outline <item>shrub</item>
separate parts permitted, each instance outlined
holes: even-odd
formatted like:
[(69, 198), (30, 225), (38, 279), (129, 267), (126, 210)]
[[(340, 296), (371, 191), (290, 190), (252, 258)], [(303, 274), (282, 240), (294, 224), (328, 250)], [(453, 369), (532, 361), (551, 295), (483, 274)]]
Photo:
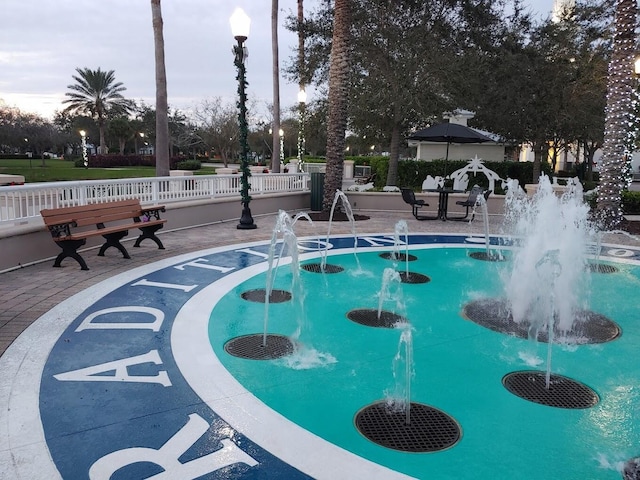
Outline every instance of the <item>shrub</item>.
[[(151, 155), (130, 155), (111, 154), (107, 155), (92, 155), (88, 157), (89, 166), (93, 168), (130, 167), (155, 167), (155, 156)], [(177, 169), (177, 164), (188, 159), (184, 156), (175, 156), (170, 158), (170, 164), (169, 168), (173, 170)], [(81, 158), (73, 162), (76, 167), (85, 167)]]
[[(428, 161), (409, 159), (399, 160), (397, 186), (411, 188), (415, 190), (420, 190), (424, 180), (428, 175), (437, 176), (442, 176), (445, 171), (445, 163), (443, 159)], [(522, 187), (528, 183), (532, 183), (533, 173), (533, 162), (499, 162), (485, 161), (484, 165), (489, 169), (494, 171), (499, 176), (504, 179), (508, 178), (517, 179)], [(376, 173), (375, 188), (382, 188), (386, 183), (389, 158), (384, 156), (376, 157), (348, 157), (349, 161), (353, 159), (356, 165), (371, 164), (372, 173)], [(450, 160), (446, 162), (447, 175), (467, 165), (468, 160)], [(486, 189), (489, 183), (485, 175), (480, 174), (476, 176), (470, 175), (469, 185), (477, 184)], [(550, 175), (552, 170), (548, 163), (542, 163), (541, 168), (543, 173)], [(504, 193), (500, 185), (496, 184), (496, 194)]]
[(184, 170), (193, 170), (191, 171), (199, 170), (202, 168), (201, 161), (199, 160), (190, 159), (186, 160), (178, 161), (176, 164), (177, 169)]
[[(640, 192), (632, 191), (622, 191), (622, 206), (623, 214), (632, 215), (640, 215)], [(585, 200), (589, 205), (592, 210), (597, 209), (597, 191), (594, 191), (585, 196)]]
[(640, 192), (632, 191), (624, 191), (622, 194), (622, 206), (624, 214), (632, 214), (636, 215), (640, 214)]

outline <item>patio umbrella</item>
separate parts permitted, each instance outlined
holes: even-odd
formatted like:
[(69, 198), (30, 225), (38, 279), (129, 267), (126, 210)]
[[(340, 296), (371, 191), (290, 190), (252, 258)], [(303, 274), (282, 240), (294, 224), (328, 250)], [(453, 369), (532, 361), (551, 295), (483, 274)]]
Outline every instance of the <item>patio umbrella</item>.
[(419, 140), (431, 142), (447, 143), (445, 162), (445, 178), (447, 174), (447, 166), (449, 151), (449, 145), (452, 143), (482, 143), (494, 141), (492, 139), (467, 126), (453, 123), (442, 123), (417, 131), (407, 138), (411, 140)]

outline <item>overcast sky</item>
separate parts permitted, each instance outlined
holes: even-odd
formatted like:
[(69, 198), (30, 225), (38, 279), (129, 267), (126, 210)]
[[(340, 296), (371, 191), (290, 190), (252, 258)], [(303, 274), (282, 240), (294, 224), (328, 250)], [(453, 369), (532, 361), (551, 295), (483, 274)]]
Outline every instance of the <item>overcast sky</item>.
[[(64, 107), (61, 102), (77, 68), (114, 70), (116, 79), (126, 87), (125, 97), (155, 105), (154, 47), (150, 0), (0, 0), (0, 98), (5, 104), (48, 117)], [(272, 103), (271, 0), (161, 0), (164, 25), (165, 56), (170, 107), (188, 111), (204, 99), (221, 96), (225, 102), (235, 102), (237, 91), (236, 73), (231, 50), (235, 41), (231, 35), (229, 19), (235, 7), (242, 7), (251, 18), (251, 34), (246, 44), (250, 53), (247, 65), (248, 94), (258, 110), (267, 111), (266, 105)], [(280, 65), (282, 69), (297, 48), (297, 37), (281, 27), (279, 31)], [(298, 87), (281, 77), (280, 105), (283, 110), (297, 102)], [(529, 0), (532, 10), (546, 17), (552, 8), (553, 0)], [(280, 0), (280, 23), (297, 8), (296, 0)], [(305, 10), (315, 5), (317, 0), (304, 0)]]

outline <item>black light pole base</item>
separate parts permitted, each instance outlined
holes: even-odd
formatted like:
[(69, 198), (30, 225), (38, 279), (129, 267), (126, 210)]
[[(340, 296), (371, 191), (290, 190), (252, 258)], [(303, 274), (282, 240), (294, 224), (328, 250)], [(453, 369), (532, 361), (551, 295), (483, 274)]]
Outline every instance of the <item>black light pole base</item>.
[(239, 224), (237, 225), (237, 229), (254, 229), (258, 227), (254, 222), (251, 213), (248, 202), (243, 202), (243, 209)]

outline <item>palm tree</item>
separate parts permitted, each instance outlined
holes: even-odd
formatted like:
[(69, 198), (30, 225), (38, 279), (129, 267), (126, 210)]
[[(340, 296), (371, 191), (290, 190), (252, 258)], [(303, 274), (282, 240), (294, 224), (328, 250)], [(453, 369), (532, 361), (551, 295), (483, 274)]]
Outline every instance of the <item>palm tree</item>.
[(280, 100), (279, 77), (279, 62), (278, 39), (278, 0), (272, 0), (271, 24), (272, 32), (272, 49), (273, 97), (273, 114), (272, 137), (272, 153), (271, 168), (274, 173), (280, 173), (280, 156), (281, 158), (279, 133), (280, 127)]
[(170, 168), (169, 147), (168, 95), (164, 52), (163, 23), (160, 0), (151, 0), (152, 16), (155, 50), (156, 90), (156, 143), (155, 147), (156, 165), (156, 176), (168, 176)]
[(306, 82), (304, 73), (305, 69), (304, 50), (304, 25), (303, 27), (304, 20), (304, 0), (297, 0), (297, 16), (298, 38), (298, 54), (299, 84), (300, 90), (304, 90)]
[(612, 56), (609, 66), (607, 100), (603, 152), (597, 203), (597, 215), (601, 227), (607, 229), (615, 229), (622, 220), (621, 198), (623, 190), (627, 184), (626, 174), (630, 158), (630, 153), (627, 148), (632, 107), (631, 107), (633, 84), (633, 57), (635, 49), (635, 37), (634, 33), (637, 7), (635, 0), (618, 0), (616, 6), (614, 42)]
[(69, 104), (62, 112), (69, 113), (88, 115), (97, 120), (100, 136), (100, 145), (97, 153), (107, 153), (105, 137), (105, 126), (107, 117), (112, 114), (119, 115), (128, 113), (132, 107), (132, 102), (124, 98), (120, 93), (127, 89), (119, 82), (115, 82), (115, 76), (114, 71), (103, 71), (99, 68), (96, 70), (76, 68), (78, 75), (71, 76), (77, 82), (66, 87), (72, 91), (66, 93), (67, 98), (62, 102)]
[(323, 211), (329, 211), (332, 205), (336, 190), (342, 189), (344, 154), (346, 142), (345, 135), (347, 124), (348, 89), (349, 71), (349, 52), (351, 0), (335, 0), (332, 43), (329, 76), (329, 99), (327, 125), (326, 170), (325, 176), (323, 202)]

